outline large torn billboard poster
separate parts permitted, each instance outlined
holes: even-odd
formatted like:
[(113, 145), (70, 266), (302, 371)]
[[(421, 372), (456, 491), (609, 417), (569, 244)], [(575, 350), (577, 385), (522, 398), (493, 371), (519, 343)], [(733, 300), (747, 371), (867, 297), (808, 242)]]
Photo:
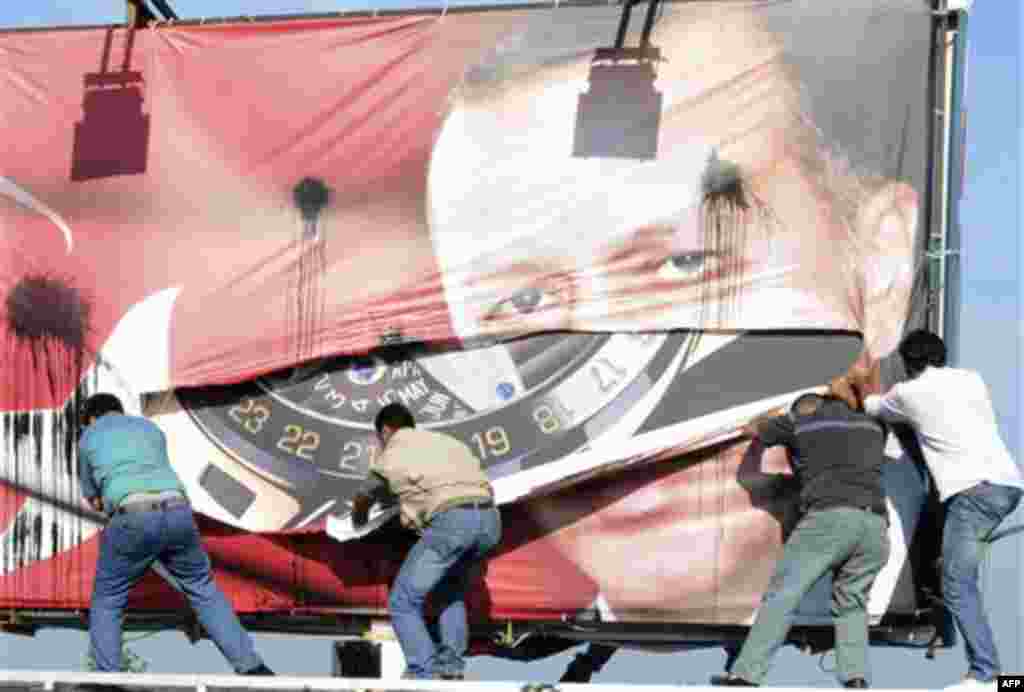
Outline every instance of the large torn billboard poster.
[[(97, 525), (79, 509), (74, 448), (77, 401), (94, 390), (114, 391), (159, 423), (239, 608), (377, 606), (399, 556), (358, 535), (347, 522), (347, 506), (377, 449), (372, 418), (390, 400), (408, 404), (420, 425), (451, 433), (468, 444), (486, 466), (511, 525), (487, 572), (487, 613), (539, 618), (589, 607), (599, 593), (616, 618), (737, 623), (749, 618), (769, 577), (794, 500), (784, 453), (753, 461), (737, 431), (749, 420), (844, 371), (855, 361), (881, 364), (921, 312), (930, 14), (917, 0), (860, 0), (835, 11), (812, 2), (666, 2), (644, 47), (638, 21), (617, 52), (618, 7), (570, 7), (254, 22), (0, 33), (0, 259), (3, 446), (1, 601), (59, 607), (87, 602)], [(909, 465), (891, 474), (893, 544), (909, 545), (925, 493)], [(874, 611), (889, 609), (907, 553), (896, 549)], [(275, 548), (250, 565), (260, 533), (272, 533)], [(553, 583), (550, 565), (566, 566)]]

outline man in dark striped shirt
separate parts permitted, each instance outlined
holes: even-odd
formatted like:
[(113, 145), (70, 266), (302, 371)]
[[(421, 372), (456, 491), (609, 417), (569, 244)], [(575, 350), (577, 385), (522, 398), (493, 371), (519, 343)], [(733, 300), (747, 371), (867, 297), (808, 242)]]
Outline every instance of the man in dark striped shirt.
[(856, 397), (851, 397), (850, 406), (832, 385), (829, 395), (806, 394), (797, 399), (787, 413), (753, 423), (746, 430), (764, 446), (784, 445), (789, 450), (792, 465), (801, 487), (800, 498), (801, 519), (787, 540), (751, 630), (729, 674), (714, 677), (711, 684), (725, 686), (758, 686), (767, 673), (772, 658), (784, 641), (801, 600), (823, 574), (833, 573), (832, 609), (835, 620), (837, 669), (840, 680), (846, 688), (867, 688), (868, 597), (875, 578), (888, 560), (889, 546), (885, 496), (881, 482), (885, 431), (883, 425), (864, 414)]

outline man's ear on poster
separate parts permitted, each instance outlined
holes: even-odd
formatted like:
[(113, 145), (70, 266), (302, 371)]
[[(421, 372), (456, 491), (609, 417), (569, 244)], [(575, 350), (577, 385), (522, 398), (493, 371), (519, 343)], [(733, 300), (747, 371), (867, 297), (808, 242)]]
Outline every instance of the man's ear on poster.
[(913, 257), (917, 239), (919, 204), (918, 195), (910, 185), (902, 182), (884, 184), (861, 204), (857, 217), (857, 240), (860, 245), (859, 277), (863, 292), (861, 296), (862, 326), (866, 354), (871, 363), (895, 351), (901, 337), (917, 269), (907, 258)]

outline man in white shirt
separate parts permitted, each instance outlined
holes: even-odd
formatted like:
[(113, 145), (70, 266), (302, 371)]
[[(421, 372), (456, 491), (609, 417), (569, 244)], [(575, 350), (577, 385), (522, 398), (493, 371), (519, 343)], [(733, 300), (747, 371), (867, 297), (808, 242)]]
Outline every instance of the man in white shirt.
[(891, 388), (885, 396), (867, 396), (864, 410), (887, 421), (910, 423), (918, 436), (924, 456), (946, 510), (942, 548), (942, 585), (944, 602), (963, 636), (969, 669), (962, 684), (966, 687), (992, 682), (1000, 671), (999, 659), (978, 584), (980, 564), (985, 555), (988, 540), (1000, 523), (1015, 510), (1024, 492), (1024, 478), (999, 435), (995, 415), (987, 387), (977, 372), (946, 366), (946, 349), (940, 336), (918, 329), (907, 335), (899, 347), (909, 379)]

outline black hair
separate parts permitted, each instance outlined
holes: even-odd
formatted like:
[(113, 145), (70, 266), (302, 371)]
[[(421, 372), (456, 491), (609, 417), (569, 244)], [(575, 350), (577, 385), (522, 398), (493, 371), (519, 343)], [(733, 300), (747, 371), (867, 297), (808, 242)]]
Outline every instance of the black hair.
[(107, 393), (98, 393), (89, 397), (83, 402), (80, 414), (80, 419), (84, 422), (89, 422), (93, 417), (97, 418), (108, 413), (124, 413), (124, 408), (119, 398), (113, 394)]
[(927, 366), (944, 367), (947, 361), (947, 353), (944, 341), (937, 335), (924, 329), (918, 329), (911, 332), (904, 338), (899, 347), (899, 352), (903, 360), (908, 376), (913, 377), (921, 373)]
[(387, 405), (380, 410), (376, 416), (374, 424), (379, 436), (385, 426), (395, 429), (415, 427), (415, 422), (411, 412), (406, 406), (400, 403), (394, 402)]

